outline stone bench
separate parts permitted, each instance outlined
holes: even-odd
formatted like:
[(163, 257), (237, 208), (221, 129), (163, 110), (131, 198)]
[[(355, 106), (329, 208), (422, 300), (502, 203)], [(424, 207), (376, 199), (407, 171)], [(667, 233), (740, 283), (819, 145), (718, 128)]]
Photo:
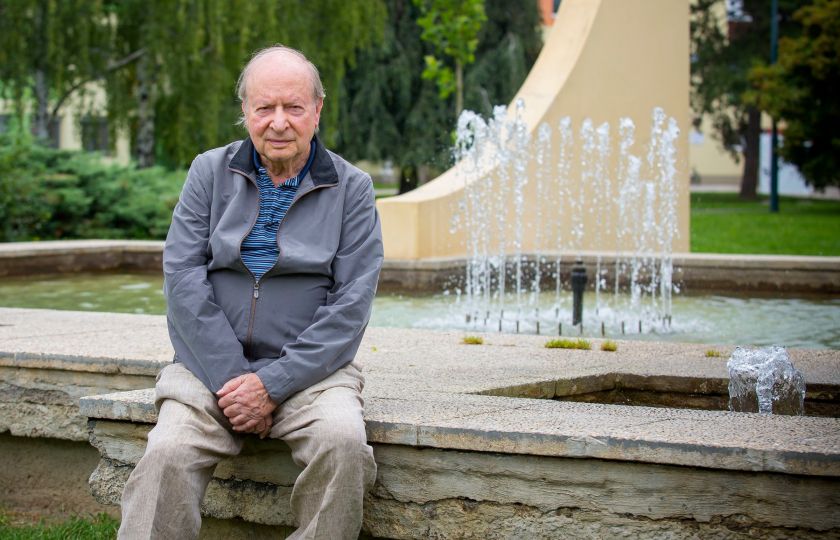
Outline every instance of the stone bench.
[(52, 438), (76, 441), (88, 441), (87, 418), (79, 413), (79, 399), (84, 396), (152, 387), (158, 371), (173, 359), (163, 316), (91, 313), (30, 309), (0, 309), (0, 433), (7, 431), (15, 436)]
[[(370, 328), (358, 355), (366, 370), (366, 422), (379, 467), (376, 485), (367, 500), (364, 531), (371, 536), (401, 538), (533, 538), (633, 536), (642, 538), (679, 537), (836, 537), (840, 532), (840, 419), (821, 417), (780, 417), (664, 407), (685, 404), (718, 407), (726, 400), (726, 358), (705, 358), (706, 345), (619, 342), (618, 352), (584, 351), (545, 349), (539, 336), (485, 335), (485, 345), (464, 345), (461, 334)], [(155, 418), (151, 389), (155, 372), (172, 358), (163, 317), (26, 310), (0, 310), (0, 430), (45, 440), (49, 437), (77, 440), (88, 435), (101, 456), (90, 485), (100, 502), (118, 504), (124, 480), (141, 454)], [(205, 500), (206, 537), (275, 537), (289, 530), (288, 494), (298, 472), (282, 442), (252, 439), (240, 456), (220, 464)], [(840, 371), (839, 351), (790, 351), (795, 364), (806, 376), (809, 406), (819, 414), (836, 413)], [(571, 400), (649, 403), (659, 407), (579, 403)]]
[[(537, 538), (634, 536), (639, 538), (684, 537), (837, 537), (840, 526), (840, 419), (821, 417), (784, 417), (656, 407), (627, 406), (561, 401), (575, 394), (590, 397), (619, 389), (663, 393), (669, 400), (714, 398), (726, 389), (725, 360), (705, 358), (707, 346), (619, 342), (619, 352), (548, 350), (540, 337), (487, 335), (482, 346), (462, 345), (460, 334), (370, 328), (359, 356), (366, 369), (366, 423), (379, 468), (376, 485), (365, 501), (364, 533), (379, 538)], [(239, 457), (224, 461), (216, 471), (204, 502), (208, 536), (222, 527), (226, 536), (237, 530), (249, 536), (275, 537), (292, 525), (287, 499), (298, 471), (282, 442), (251, 439)], [(151, 389), (83, 398), (80, 411), (90, 419), (91, 442), (103, 456), (90, 481), (95, 496), (104, 503), (117, 504), (125, 480), (144, 449), (146, 435), (156, 419)], [(792, 351), (792, 357), (816, 391), (810, 401), (828, 400), (840, 374), (840, 353), (829, 351)]]

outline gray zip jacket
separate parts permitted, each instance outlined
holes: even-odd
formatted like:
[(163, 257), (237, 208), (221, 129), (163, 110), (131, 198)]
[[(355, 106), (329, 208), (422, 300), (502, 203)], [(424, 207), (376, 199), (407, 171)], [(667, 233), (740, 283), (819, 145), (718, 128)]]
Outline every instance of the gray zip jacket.
[(324, 147), (316, 137), (316, 153), (309, 172), (301, 181), (294, 199), (278, 229), (279, 258), (275, 265), (257, 282), (241, 260), (240, 245), (256, 222), (259, 206), (252, 142), (248, 139), (203, 153), (194, 159), (173, 216), (163, 252), (164, 289), (168, 304), (167, 322), (176, 357), (212, 391), (216, 392), (230, 379), (252, 372), (259, 376), (274, 403), (280, 404), (293, 394), (322, 380), (354, 359), (370, 314), (383, 256), (381, 231), (370, 177)]

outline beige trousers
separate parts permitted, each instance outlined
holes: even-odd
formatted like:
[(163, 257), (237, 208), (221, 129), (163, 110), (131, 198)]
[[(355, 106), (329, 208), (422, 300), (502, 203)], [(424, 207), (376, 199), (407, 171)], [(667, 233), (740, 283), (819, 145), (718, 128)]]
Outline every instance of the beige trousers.
[[(197, 537), (201, 526), (200, 504), (215, 467), (222, 459), (239, 454), (245, 436), (233, 433), (213, 394), (184, 365), (176, 363), (165, 367), (159, 375), (156, 387), (156, 405), (159, 410), (158, 422), (149, 434), (146, 451), (127, 481), (122, 498), (122, 520), (119, 532), (120, 539), (184, 539)], [(315, 385), (292, 396), (276, 409), (270, 437), (282, 439), (291, 448), (293, 461), (304, 469), (295, 482), (291, 498), (291, 508), (299, 528), (288, 538), (299, 539), (357, 539), (361, 526), (363, 496), (375, 480), (376, 470), (371, 447), (366, 443), (361, 392), (365, 381), (358, 367), (352, 363)]]

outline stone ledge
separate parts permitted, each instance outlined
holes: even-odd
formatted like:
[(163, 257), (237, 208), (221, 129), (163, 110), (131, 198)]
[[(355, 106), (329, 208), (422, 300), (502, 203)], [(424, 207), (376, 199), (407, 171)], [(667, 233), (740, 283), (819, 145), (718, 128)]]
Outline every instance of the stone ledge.
[[(840, 293), (840, 257), (773, 255), (740, 255), (696, 253), (673, 253), (675, 281), (682, 283), (687, 290), (733, 290), (803, 292), (823, 294)], [(163, 242), (154, 241), (106, 240), (68, 240), (56, 241), (8, 243), (0, 244), (0, 276), (30, 275), (44, 272), (44, 268), (51, 268), (53, 273), (88, 271), (115, 271), (122, 270), (160, 272)], [(443, 257), (419, 260), (409, 259), (385, 259), (379, 284), (383, 290), (397, 288), (403, 291), (439, 291), (462, 278), (465, 261), (463, 257)], [(550, 259), (560, 255), (564, 267), (570, 266), (577, 256), (581, 256), (585, 264), (592, 270), (599, 258), (607, 272), (617, 256), (628, 257), (633, 254), (585, 251), (578, 253), (544, 253), (543, 258)], [(523, 254), (532, 259), (534, 254)]]
[[(420, 448), (373, 443), (378, 469), (377, 482), (365, 501), (364, 530), (372, 536), (394, 538), (538, 538), (581, 537), (583, 530), (598, 535), (620, 526), (622, 534), (643, 538), (702, 536), (706, 538), (740, 538), (759, 534), (763, 538), (828, 538), (840, 532), (840, 496), (835, 478), (727, 471), (592, 459), (576, 459)], [(248, 523), (278, 527), (293, 525), (288, 500), (298, 470), (282, 442), (250, 440), (239, 456), (221, 462), (209, 487), (202, 508), (204, 515), (217, 519), (243, 519)], [(104, 456), (91, 478), (91, 488), (99, 503), (117, 504), (124, 484), (145, 443), (144, 432), (151, 428), (104, 420), (92, 421), (92, 440)], [(746, 528), (752, 534), (738, 534)]]
[[(427, 400), (366, 397), (366, 421), (369, 441), (373, 443), (549, 457), (590, 458), (731, 470), (777, 472), (792, 474), (840, 477), (840, 419), (828, 418), (767, 416), (750, 414), (559, 402), (523, 399), (436, 394)], [(156, 417), (151, 390), (86, 397), (80, 403), (82, 415), (91, 418), (154, 424)]]
[[(486, 334), (482, 346), (464, 346), (461, 333), (370, 328), (357, 355), (368, 380), (365, 388), (367, 432), (380, 464), (380, 475), (366, 511), (365, 530), (372, 535), (400, 538), (457, 537), (495, 538), (576, 536), (573, 531), (633, 531), (638, 537), (689, 536), (736, 538), (757, 534), (770, 538), (840, 536), (840, 420), (835, 418), (767, 416), (722, 412), (552, 401), (580, 392), (601, 390), (619, 382), (653, 390), (687, 392), (697, 385), (718, 393), (726, 380), (725, 358), (705, 358), (708, 345), (618, 341), (618, 352), (587, 351), (545, 349), (543, 336)], [(144, 450), (146, 434), (155, 420), (152, 385), (154, 373), (171, 358), (164, 317), (0, 309), (0, 336), (5, 350), (0, 379), (11, 391), (0, 393), (0, 431), (7, 411), (18, 411), (34, 422), (14, 425), (16, 433), (39, 437), (63, 435), (38, 431), (37, 425), (55, 425), (73, 433), (83, 431), (88, 416), (91, 441), (103, 457), (91, 484), (102, 502), (116, 502), (127, 474)], [(277, 534), (277, 527), (290, 525), (285, 498), (297, 472), (282, 442), (251, 440), (242, 455), (219, 466), (204, 508), (217, 525)], [(791, 356), (811, 387), (829, 389), (840, 387), (840, 350), (791, 350)], [(68, 425), (62, 421), (79, 402), (82, 410)], [(574, 478), (545, 475), (576, 470)]]
[[(726, 378), (725, 358), (705, 358), (706, 345), (620, 341), (618, 352), (556, 350), (543, 348), (545, 337), (487, 333), (484, 346), (463, 346), (460, 333), (377, 328), (369, 328), (357, 357), (365, 367), (367, 416), (371, 440), (381, 443), (554, 456), (636, 460), (665, 464), (836, 476), (840, 470), (840, 420), (831, 418), (764, 416), (723, 412), (608, 405), (529, 399), (509, 396), (556, 397), (595, 388), (611, 380), (634, 381), (675, 391), (686, 391), (685, 380), (719, 391)], [(0, 356), (0, 378), (28, 395), (27, 401), (38, 406), (54, 404), (53, 391), (65, 392), (62, 405), (77, 403), (80, 397), (152, 387), (154, 374), (172, 358), (164, 317), (158, 316), (9, 309), (0, 309), (0, 339), (8, 352)], [(155, 421), (150, 392), (81, 399), (82, 412), (74, 421), (81, 429), (87, 417), (142, 422)], [(840, 350), (791, 350), (791, 356), (811, 387), (840, 387)], [(43, 417), (33, 416), (34, 423), (62, 425), (45, 409)]]

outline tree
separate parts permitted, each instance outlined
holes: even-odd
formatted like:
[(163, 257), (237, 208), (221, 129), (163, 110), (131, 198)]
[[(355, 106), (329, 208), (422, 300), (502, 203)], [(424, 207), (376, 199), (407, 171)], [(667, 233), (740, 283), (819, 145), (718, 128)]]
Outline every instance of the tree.
[[(381, 2), (368, 0), (321, 1), (305, 2), (266, 0), (178, 0), (150, 2), (143, 0), (123, 0), (114, 4), (116, 22), (114, 46), (120, 55), (141, 54), (140, 60), (129, 69), (114, 73), (109, 80), (110, 117), (134, 126), (138, 161), (143, 165), (154, 164), (156, 156), (167, 164), (183, 166), (199, 151), (241, 137), (241, 130), (234, 124), (241, 113), (234, 92), (234, 83), (242, 66), (254, 50), (280, 42), (301, 49), (318, 66), (327, 89), (338, 87), (347, 65), (353, 62), (356, 52), (378, 38), (385, 11)], [(324, 109), (322, 134), (329, 144), (333, 138), (339, 105), (334, 104)], [(166, 118), (166, 122), (154, 122), (157, 117)]]
[[(337, 147), (340, 152), (351, 159), (394, 160), (399, 172), (401, 193), (416, 187), (419, 177), (430, 175), (449, 166), (451, 161), (452, 131), (454, 127), (449, 106), (454, 105), (453, 95), (449, 96), (442, 107), (435, 82), (421, 77), (424, 56), (431, 52), (431, 45), (421, 40), (421, 30), (417, 23), (421, 13), (411, 0), (387, 0), (388, 17), (382, 42), (360, 54), (355, 68), (349, 70), (343, 81)], [(488, 0), (486, 4), (487, 22), (481, 29), (475, 54), (476, 62), (465, 70), (465, 107), (490, 115), (493, 105), (508, 103), (521, 84), (539, 53), (542, 43), (536, 4), (528, 0)]]
[[(717, 15), (724, 0), (698, 0), (691, 6), (691, 35), (692, 53), (691, 76), (692, 87), (691, 100), (694, 127), (699, 127), (704, 116), (709, 116), (716, 136), (736, 160), (745, 159), (740, 195), (744, 199), (755, 199), (758, 181), (758, 156), (761, 128), (761, 110), (746, 98), (752, 86), (749, 80), (750, 69), (756, 64), (769, 59), (770, 0), (744, 0), (728, 3), (726, 24), (722, 26)], [(790, 17), (800, 0), (779, 0), (780, 30), (783, 36), (792, 30)]]
[[(478, 34), (483, 24), (487, 19), (484, 8), (484, 0), (413, 0), (420, 9), (422, 15), (416, 20), (423, 30), (421, 38), (433, 46), (435, 54), (424, 56), (425, 66), (423, 77), (437, 82), (441, 99), (445, 99), (454, 92), (456, 97), (455, 112), (456, 119), (463, 109), (464, 82), (463, 77), (464, 67), (475, 61), (475, 51), (478, 45)], [(439, 54), (451, 59), (454, 64), (454, 69), (438, 58)]]
[(802, 27), (798, 36), (780, 39), (778, 64), (758, 66), (752, 70), (751, 80), (758, 89), (747, 96), (748, 100), (784, 122), (784, 142), (779, 153), (789, 162), (797, 166), (808, 183), (819, 189), (829, 186), (840, 186), (840, 139), (837, 135), (837, 127), (840, 123), (840, 103), (836, 97), (840, 84), (840, 0), (816, 0), (813, 5), (805, 6), (795, 12), (792, 18)]
[[(103, 80), (107, 95), (107, 110), (112, 128), (126, 127), (132, 134), (138, 164), (145, 168), (159, 161), (171, 166), (186, 166), (196, 153), (243, 136), (236, 122), (241, 111), (233, 89), (239, 71), (253, 50), (280, 42), (303, 50), (320, 68), (327, 91), (335, 90), (334, 102), (346, 67), (353, 62), (357, 51), (378, 40), (386, 11), (381, 0), (314, 0), (307, 2), (285, 0), (0, 0), (0, 79), (17, 104), (21, 116), (34, 96), (36, 125), (42, 125), (40, 110), (53, 103), (54, 111), (71, 93), (83, 90), (85, 83)], [(339, 107), (336, 102), (324, 109), (322, 136), (329, 142), (334, 139)]]
[(0, 0), (0, 79), (4, 93), (3, 97), (12, 101), (19, 116), (23, 116), (28, 104), (32, 104), (32, 130), (36, 137), (45, 140), (49, 137), (50, 126), (56, 123), (62, 106), (68, 98), (96, 73), (101, 73), (107, 63), (107, 54), (98, 46), (104, 36), (102, 2), (82, 0)]

